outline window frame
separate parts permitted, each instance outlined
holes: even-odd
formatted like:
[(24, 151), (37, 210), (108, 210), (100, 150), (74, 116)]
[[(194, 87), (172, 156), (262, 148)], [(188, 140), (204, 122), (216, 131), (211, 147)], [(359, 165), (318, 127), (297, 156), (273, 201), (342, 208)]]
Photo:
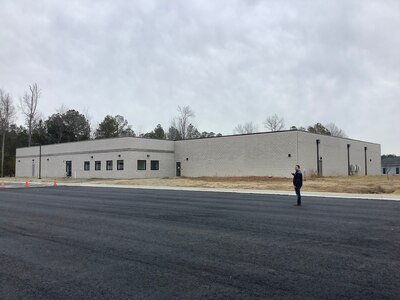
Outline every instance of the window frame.
[(97, 160), (99, 161), (95, 161), (95, 171), (101, 171), (101, 160)]
[(106, 160), (106, 171), (112, 171), (113, 169), (113, 160)]
[[(117, 160), (117, 171), (125, 170), (124, 169), (124, 160)], [(122, 169), (121, 167), (122, 165)]]
[[(153, 171), (158, 171), (160, 168), (160, 161), (158, 160), (151, 160), (150, 165), (151, 168), (149, 168)], [(153, 168), (153, 163), (156, 163), (156, 168)]]
[[(141, 171), (145, 171), (147, 168), (147, 161), (145, 160), (137, 160), (137, 170)], [(140, 166), (140, 162), (144, 162), (144, 168), (139, 168)]]
[(84, 161), (84, 171), (90, 171), (90, 161)]

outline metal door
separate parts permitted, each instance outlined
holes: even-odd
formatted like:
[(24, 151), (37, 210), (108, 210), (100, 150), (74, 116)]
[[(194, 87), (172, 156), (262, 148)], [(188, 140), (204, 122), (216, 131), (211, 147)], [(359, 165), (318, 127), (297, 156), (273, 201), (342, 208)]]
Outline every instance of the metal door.
[(176, 175), (177, 177), (181, 176), (181, 162), (176, 162)]
[(72, 173), (72, 161), (66, 161), (66, 177), (71, 177)]

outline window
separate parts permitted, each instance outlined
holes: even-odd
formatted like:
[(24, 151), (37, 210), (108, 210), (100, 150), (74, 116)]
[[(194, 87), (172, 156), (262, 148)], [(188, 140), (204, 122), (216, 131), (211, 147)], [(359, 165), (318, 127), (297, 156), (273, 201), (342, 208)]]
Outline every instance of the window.
[(113, 161), (111, 160), (107, 160), (106, 163), (106, 170), (112, 170), (113, 168)]
[(151, 170), (159, 170), (159, 161), (157, 160), (151, 160)]
[(400, 168), (398, 166), (396, 169), (396, 174), (400, 174)]
[(101, 170), (101, 161), (95, 161), (95, 170), (97, 171)]
[(383, 168), (383, 174), (386, 174), (386, 168)]
[(117, 160), (117, 170), (124, 170), (124, 160)]
[(90, 169), (90, 161), (84, 161), (84, 171), (89, 171)]
[(146, 170), (146, 160), (138, 160), (137, 163), (137, 169), (140, 170)]

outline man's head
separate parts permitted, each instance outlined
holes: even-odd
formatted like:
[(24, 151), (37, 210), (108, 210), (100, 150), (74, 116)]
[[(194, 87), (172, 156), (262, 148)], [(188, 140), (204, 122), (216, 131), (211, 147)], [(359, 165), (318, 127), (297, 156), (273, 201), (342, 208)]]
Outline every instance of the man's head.
[(295, 170), (297, 170), (295, 171), (300, 170), (300, 165), (296, 164), (298, 165), (295, 165)]

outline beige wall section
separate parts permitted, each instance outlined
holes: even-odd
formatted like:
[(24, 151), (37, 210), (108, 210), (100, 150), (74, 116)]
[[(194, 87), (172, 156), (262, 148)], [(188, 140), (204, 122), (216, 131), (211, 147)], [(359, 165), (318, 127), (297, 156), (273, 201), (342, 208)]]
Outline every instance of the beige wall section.
[[(149, 139), (127, 137), (121, 138), (88, 141), (42, 146), (42, 161), (41, 176), (44, 178), (51, 177), (65, 177), (66, 165), (66, 161), (72, 161), (72, 177), (83, 178), (151, 178), (170, 177), (174, 176), (174, 142)], [(38, 177), (39, 173), (39, 146), (34, 147), (17, 149), (16, 162), (16, 177)], [(137, 160), (146, 160), (146, 170), (137, 170)], [(159, 160), (160, 165), (159, 170), (150, 170), (151, 160)], [(106, 170), (106, 160), (113, 160), (113, 171)], [(124, 170), (117, 170), (117, 160), (124, 160)], [(95, 161), (101, 161), (101, 171), (95, 171)], [(90, 161), (90, 171), (84, 171), (84, 161)]]
[(205, 176), (278, 176), (289, 177), (297, 160), (297, 131), (281, 132), (232, 136), (204, 139), (177, 141), (175, 145), (175, 160), (182, 163), (182, 176), (192, 177)]
[[(347, 144), (350, 144), (350, 164), (358, 167), (357, 175), (365, 175), (365, 154), (364, 147), (367, 147), (367, 161), (368, 175), (381, 175), (380, 145), (361, 141), (318, 135), (300, 131), (282, 131), (276, 132), (179, 141), (158, 140), (128, 137), (124, 138), (97, 140), (42, 146), (42, 178), (65, 177), (66, 161), (72, 161), (72, 177), (83, 178), (151, 178), (174, 177), (176, 173), (176, 162), (181, 162), (181, 175), (189, 177), (210, 176), (265, 176), (290, 177), (295, 164), (299, 163), (306, 174), (314, 174), (317, 170), (316, 140), (320, 139), (320, 157), (322, 157), (322, 170), (324, 176), (344, 176), (348, 175), (347, 162)], [(17, 149), (16, 162), (16, 177), (38, 177), (39, 169), (39, 147)], [(137, 171), (137, 160), (146, 160), (147, 167), (145, 171)], [(161, 168), (157, 171), (150, 170), (151, 160), (158, 160)], [(106, 160), (113, 160), (113, 171), (106, 171)], [(124, 171), (117, 170), (117, 162), (120, 159), (124, 160)], [(101, 160), (101, 171), (95, 171), (95, 164), (97, 160)], [(84, 171), (84, 161), (90, 161), (90, 171)]]
[(299, 163), (306, 175), (317, 174), (317, 148), (316, 139), (320, 140), (319, 149), (319, 156), (322, 157), (322, 176), (344, 176), (348, 175), (348, 166), (347, 145), (350, 144), (350, 165), (354, 165), (353, 170), (356, 171), (358, 165), (358, 172), (354, 172), (354, 175), (365, 176), (365, 152), (364, 148), (367, 147), (367, 175), (380, 175), (381, 154), (380, 145), (372, 143), (349, 139), (340, 138), (314, 134), (298, 131)]

